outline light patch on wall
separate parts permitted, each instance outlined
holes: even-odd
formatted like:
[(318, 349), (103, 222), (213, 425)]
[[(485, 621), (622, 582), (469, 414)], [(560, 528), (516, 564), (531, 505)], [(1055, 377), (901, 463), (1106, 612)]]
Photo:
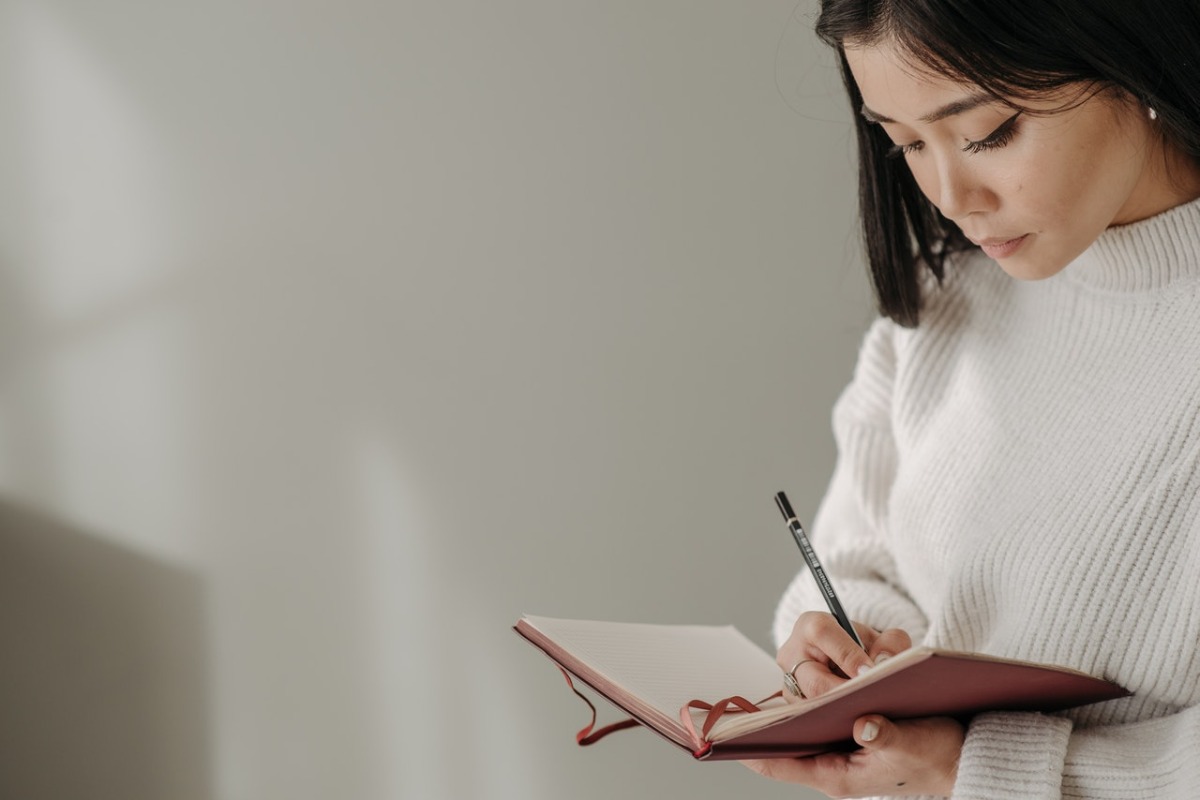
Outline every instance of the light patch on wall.
[(195, 563), (193, 532), (187, 527), (198, 511), (189, 502), (193, 481), (184, 469), (183, 383), (184, 365), (180, 360), (180, 322), (175, 312), (165, 309), (113, 322), (106, 329), (49, 356), (45, 376), (49, 404), (46, 434), (52, 472), (49, 485), (40, 492), (60, 511), (129, 547), (177, 563)]
[(441, 639), (458, 633), (442, 627), (440, 608), (443, 599), (436, 581), (445, 572), (434, 563), (434, 551), (427, 539), (428, 526), (420, 510), (416, 490), (380, 433), (364, 432), (354, 440), (351, 456), (356, 498), (365, 542), (363, 567), (365, 611), (368, 621), (368, 656), (366, 663), (375, 704), (375, 728), (372, 737), (378, 797), (444, 797), (439, 776), (444, 777), (453, 767), (451, 756), (440, 746), (451, 723), (457, 688), (442, 681), (445, 670), (438, 657), (447, 650)]
[(31, 296), (31, 315), (49, 324), (70, 320), (123, 297), (164, 267), (164, 254), (173, 235), (168, 195), (162, 184), (166, 161), (147, 119), (122, 83), (43, 3), (27, 2), (10, 12), (16, 71), (17, 112), (15, 121), (22, 129), (23, 178), (29, 188), (27, 217), (32, 223), (22, 244), (29, 273), (22, 277)]
[(482, 509), (471, 509), (469, 497), (457, 498), (452, 507), (427, 510), (419, 479), (397, 459), (385, 435), (364, 432), (355, 440), (352, 459), (365, 542), (364, 555), (365, 610), (369, 620), (368, 662), (376, 723), (371, 740), (377, 772), (376, 797), (539, 797), (552, 795), (540, 752), (532, 752), (529, 729), (538, 723), (513, 687), (520, 684), (505, 653), (523, 648), (510, 628), (493, 624), (487, 587), (467, 578), (490, 564), (459, 565), (439, 542), (450, 536), (470, 540), (490, 534)]
[(52, 509), (59, 515), (132, 548), (176, 563), (194, 561), (188, 528), (196, 510), (189, 505), (192, 484), (184, 468), (185, 359), (181, 294), (164, 281), (174, 236), (166, 152), (132, 90), (47, 3), (27, 2), (4, 9), (11, 70), (7, 90), (13, 92), (12, 138), (21, 192), (15, 192), (20, 226), (9, 233), (5, 334), (10, 337), (0, 412), (0, 439), (17, 450), (0, 454), (0, 478), (5, 490)]

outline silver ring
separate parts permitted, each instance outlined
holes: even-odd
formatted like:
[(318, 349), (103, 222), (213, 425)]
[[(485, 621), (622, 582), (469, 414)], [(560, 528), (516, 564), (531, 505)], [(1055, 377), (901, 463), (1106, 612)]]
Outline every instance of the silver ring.
[(783, 679), (786, 687), (791, 694), (797, 697), (804, 698), (804, 695), (797, 681), (794, 673), (800, 666), (814, 660), (812, 659), (802, 659), (796, 662), (790, 670), (784, 673)]

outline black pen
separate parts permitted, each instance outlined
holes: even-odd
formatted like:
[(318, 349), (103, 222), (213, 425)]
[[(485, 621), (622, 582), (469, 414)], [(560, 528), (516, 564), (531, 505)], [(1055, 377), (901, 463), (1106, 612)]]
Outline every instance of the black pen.
[(776, 502), (797, 544), (825, 599), (830, 611), (840, 625), (862, 649), (866, 649), (841, 605), (833, 588), (802, 526), (794, 513), (784, 492), (780, 491), (775, 496)]

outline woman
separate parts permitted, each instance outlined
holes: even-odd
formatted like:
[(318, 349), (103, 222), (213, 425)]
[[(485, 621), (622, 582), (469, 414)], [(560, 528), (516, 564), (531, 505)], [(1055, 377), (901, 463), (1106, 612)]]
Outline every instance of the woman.
[(895, 722), (872, 714), (857, 721), (855, 753), (746, 763), (769, 777), (806, 784), (834, 796), (925, 795), (970, 798), (1192, 798), (1200, 795), (1200, 168), (1200, 11), (1196, 0), (823, 0), (817, 32), (839, 52), (859, 138), (861, 208), (870, 268), (883, 315), (865, 337), (855, 375), (833, 412), (840, 460), (813, 527), (814, 542), (867, 646), (864, 653), (827, 613), (808, 574), (797, 575), (778, 608), (775, 627), (780, 667), (793, 675), (804, 697), (818, 696), (877, 661), (917, 643), (1069, 666), (1119, 682), (1134, 696), (1056, 715), (990, 711), (963, 723), (944, 717)]

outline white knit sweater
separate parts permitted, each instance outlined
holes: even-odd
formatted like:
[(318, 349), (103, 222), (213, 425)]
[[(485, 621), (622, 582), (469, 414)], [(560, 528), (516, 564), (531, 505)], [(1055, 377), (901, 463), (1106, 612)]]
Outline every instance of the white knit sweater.
[[(1135, 696), (1054, 715), (1008, 712), (979, 714), (969, 725), (954, 798), (1200, 798), (1200, 200), (1144, 221), (1108, 230), (1076, 261), (1055, 277), (1031, 283), (1010, 278), (982, 254), (969, 257), (932, 296), (917, 330), (880, 320), (867, 333), (853, 380), (833, 410), (839, 462), (813, 526), (813, 540), (851, 617), (876, 626), (906, 628), (917, 643), (1066, 665), (1117, 681)], [(789, 587), (777, 611), (773, 634), (780, 643), (802, 609), (825, 609), (810, 575), (801, 572)]]

